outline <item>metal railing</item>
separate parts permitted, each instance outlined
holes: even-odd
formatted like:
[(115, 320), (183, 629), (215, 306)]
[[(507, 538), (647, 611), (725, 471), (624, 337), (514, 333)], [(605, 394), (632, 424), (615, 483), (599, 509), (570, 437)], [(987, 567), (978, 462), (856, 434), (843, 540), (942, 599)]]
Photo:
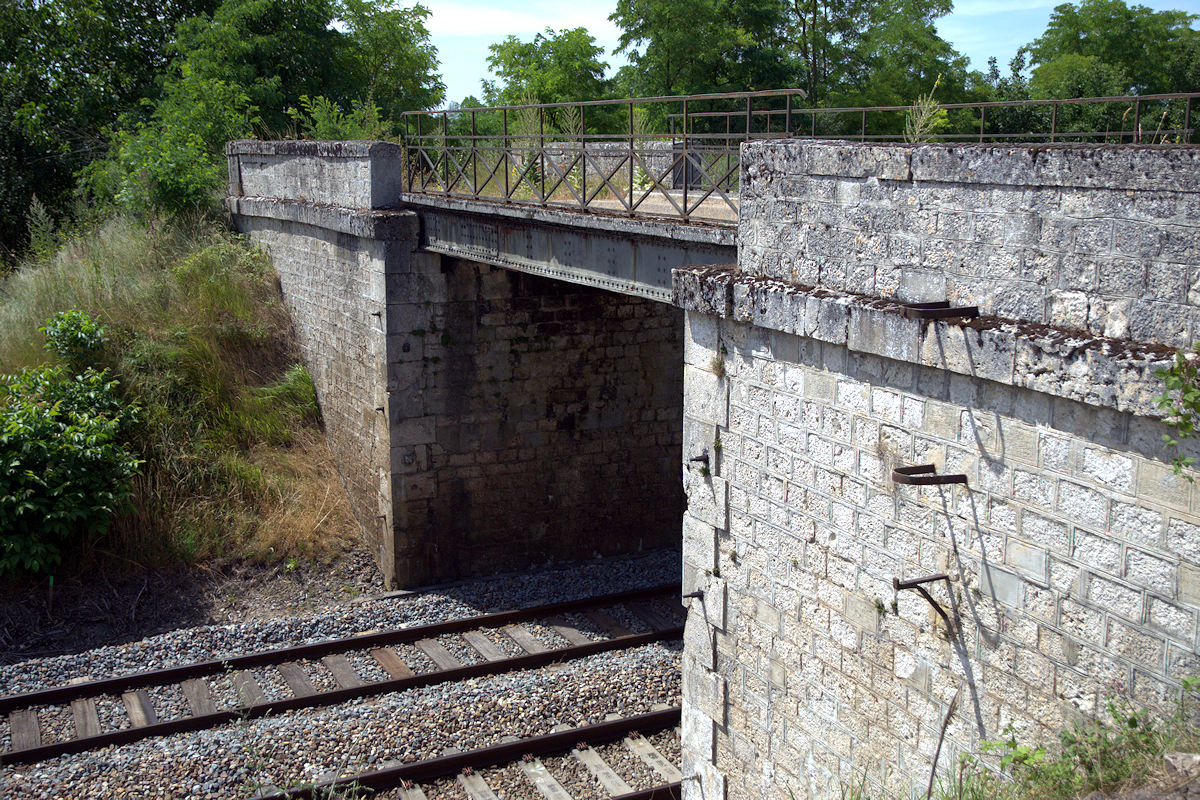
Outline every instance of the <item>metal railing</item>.
[[(722, 224), (736, 223), (739, 206), (739, 145), (747, 140), (770, 138), (815, 138), (860, 141), (902, 141), (908, 106), (826, 108), (803, 107), (802, 89), (409, 112), (405, 114), (406, 191), (622, 215), (651, 215)], [(1146, 144), (1193, 144), (1198, 140), (1191, 116), (1196, 93), (940, 105), (926, 140), (994, 142), (1098, 142)]]

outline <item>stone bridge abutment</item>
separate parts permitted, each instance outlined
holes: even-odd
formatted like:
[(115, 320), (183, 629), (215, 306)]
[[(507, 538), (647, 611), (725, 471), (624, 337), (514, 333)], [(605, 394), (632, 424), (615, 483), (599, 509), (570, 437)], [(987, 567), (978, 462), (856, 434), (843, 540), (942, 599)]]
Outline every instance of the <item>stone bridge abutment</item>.
[[(1142, 706), (1172, 711), (1187, 676), (1200, 674), (1200, 490), (1173, 472), (1155, 372), (1200, 340), (1200, 151), (1194, 148), (1122, 146), (875, 145), (783, 140), (743, 144), (737, 230), (400, 193), (401, 148), (380, 143), (230, 143), (230, 208), (238, 225), (272, 252), (353, 506), (391, 581), (404, 585), (679, 542), (682, 527), (684, 593), (691, 593), (683, 659), (684, 796), (692, 800), (825, 798), (864, 778), (891, 796), (924, 786), (944, 729), (941, 769), (1012, 727), (1025, 742), (1052, 742), (1067, 722), (1102, 713), (1105, 693), (1116, 687)], [(906, 304), (939, 302), (979, 312), (924, 319)], [(920, 466), (954, 482), (912, 481), (903, 468)], [(952, 624), (904, 582), (921, 579)]]
[(230, 144), (230, 208), (238, 228), (268, 249), (276, 265), (351, 504), (389, 582), (411, 586), (545, 563), (677, 545), (684, 500), (678, 476), (682, 430), (682, 311), (669, 304), (672, 267), (734, 259), (733, 232), (627, 219), (603, 221), (581, 214), (506, 208), (490, 213), (483, 203), (401, 204), (399, 147), (385, 143), (238, 142)]

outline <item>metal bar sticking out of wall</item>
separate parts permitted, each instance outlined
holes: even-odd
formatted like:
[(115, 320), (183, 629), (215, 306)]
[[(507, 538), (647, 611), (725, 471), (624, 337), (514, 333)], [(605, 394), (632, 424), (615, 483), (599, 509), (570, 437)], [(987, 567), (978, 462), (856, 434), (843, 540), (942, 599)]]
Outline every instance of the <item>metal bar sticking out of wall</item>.
[(927, 303), (909, 303), (903, 304), (902, 315), (907, 318), (924, 320), (957, 318), (972, 319), (979, 316), (978, 306), (969, 306), (953, 307), (947, 300)]
[(895, 467), (892, 471), (892, 478), (894, 483), (919, 486), (930, 485), (967, 484), (967, 478), (965, 474), (946, 474), (940, 475), (936, 474), (936, 467), (932, 464)]
[(915, 589), (932, 606), (945, 622), (948, 632), (952, 633), (957, 630), (957, 626), (950, 618), (946, 611), (932, 596), (925, 587), (924, 584), (941, 580), (945, 580), (949, 585), (949, 579), (947, 573), (938, 573), (924, 577), (902, 581), (897, 578), (893, 577), (893, 589), (898, 592), (905, 589)]

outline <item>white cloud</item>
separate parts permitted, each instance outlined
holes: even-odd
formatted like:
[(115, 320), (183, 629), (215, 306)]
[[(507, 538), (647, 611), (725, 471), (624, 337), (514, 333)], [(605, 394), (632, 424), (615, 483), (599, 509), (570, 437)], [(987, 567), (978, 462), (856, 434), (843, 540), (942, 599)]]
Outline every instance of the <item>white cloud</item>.
[(455, 0), (445, 2), (435, 1), (425, 3), (432, 12), (426, 23), (434, 36), (463, 36), (486, 35), (493, 36), (498, 40), (509, 35), (528, 37), (549, 27), (556, 29), (583, 27), (599, 40), (614, 39), (619, 35), (618, 28), (606, 19), (612, 9), (604, 5), (537, 2), (525, 2), (518, 7), (502, 2), (462, 2)]
[(954, 4), (952, 15), (960, 17), (970, 17), (1013, 12), (1044, 9), (1048, 12), (1060, 3), (1056, 1), (1052, 2), (1045, 0), (1005, 0), (1005, 2), (996, 2), (992, 0), (962, 0)]

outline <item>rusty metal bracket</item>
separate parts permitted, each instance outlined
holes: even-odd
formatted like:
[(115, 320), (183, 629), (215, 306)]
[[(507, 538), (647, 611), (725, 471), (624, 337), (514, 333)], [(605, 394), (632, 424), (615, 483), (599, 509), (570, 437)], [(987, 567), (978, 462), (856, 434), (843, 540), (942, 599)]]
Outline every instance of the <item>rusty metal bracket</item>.
[(952, 622), (946, 611), (926, 589), (924, 584), (941, 580), (945, 580), (949, 589), (949, 579), (947, 573), (938, 573), (924, 577), (903, 581), (897, 578), (893, 577), (893, 589), (898, 592), (904, 589), (915, 589), (937, 612), (946, 624), (948, 632), (952, 633), (958, 629), (956, 623)]
[(924, 303), (903, 303), (902, 314), (905, 318), (925, 320), (959, 318), (966, 319), (973, 319), (979, 316), (979, 311), (977, 306), (952, 307), (948, 301), (939, 301)]
[(892, 470), (892, 479), (894, 483), (912, 485), (926, 485), (967, 484), (967, 476), (963, 474), (948, 474), (940, 475), (936, 474), (936, 466), (932, 464), (897, 467)]

